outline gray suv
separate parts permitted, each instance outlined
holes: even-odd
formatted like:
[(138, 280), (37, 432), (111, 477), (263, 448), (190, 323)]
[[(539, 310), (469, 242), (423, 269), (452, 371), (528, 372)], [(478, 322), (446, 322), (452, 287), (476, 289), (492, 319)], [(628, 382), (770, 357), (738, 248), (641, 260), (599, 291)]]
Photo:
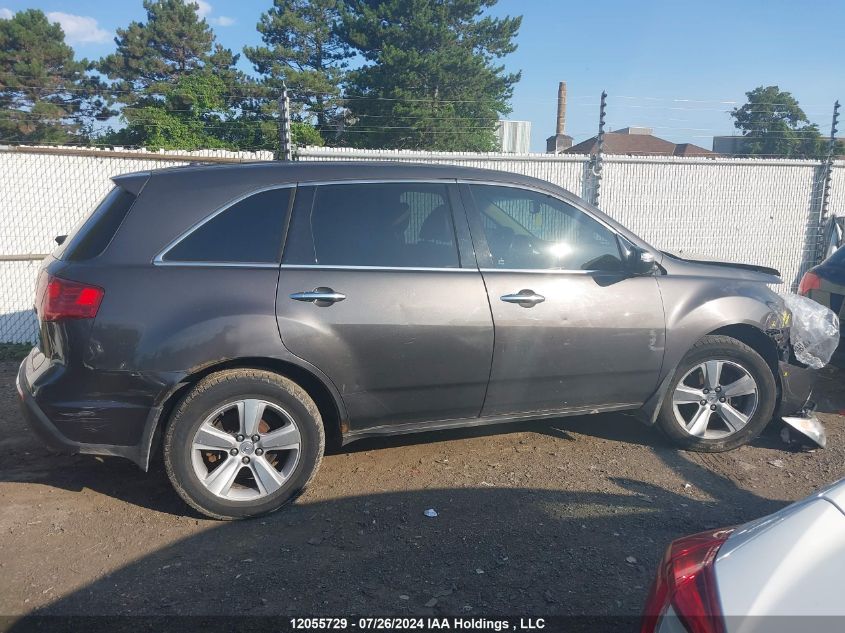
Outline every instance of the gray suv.
[(41, 340), (21, 366), (17, 381), (23, 410), (32, 427), (55, 449), (129, 458), (146, 470), (159, 448), (173, 486), (188, 504), (210, 517), (241, 518), (274, 511), (300, 494), (315, 474), (327, 443), (339, 445), (364, 437), (624, 410), (659, 428), (681, 448), (704, 451), (730, 450), (753, 439), (774, 416), (803, 411), (811, 393), (811, 371), (795, 363), (789, 341), (790, 314), (767, 284), (780, 283), (777, 271), (760, 267), (694, 262), (659, 252), (595, 208), (553, 184), (516, 174), (446, 166), (376, 163), (324, 163), (312, 162), (186, 167), (114, 177), (115, 188), (43, 264), (35, 299)]

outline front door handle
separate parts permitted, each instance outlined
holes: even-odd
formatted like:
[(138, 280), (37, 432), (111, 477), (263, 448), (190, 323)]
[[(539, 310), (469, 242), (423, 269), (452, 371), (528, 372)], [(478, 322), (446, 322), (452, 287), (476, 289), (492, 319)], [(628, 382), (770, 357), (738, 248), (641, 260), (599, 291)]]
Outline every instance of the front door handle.
[(342, 293), (336, 292), (333, 289), (324, 287), (319, 287), (311, 291), (303, 291), (290, 294), (290, 298), (298, 301), (311, 302), (323, 307), (328, 306), (346, 299), (346, 295)]
[(536, 293), (529, 289), (524, 289), (514, 294), (507, 294), (500, 297), (502, 301), (510, 303), (516, 303), (522, 307), (529, 308), (545, 301), (545, 297)]

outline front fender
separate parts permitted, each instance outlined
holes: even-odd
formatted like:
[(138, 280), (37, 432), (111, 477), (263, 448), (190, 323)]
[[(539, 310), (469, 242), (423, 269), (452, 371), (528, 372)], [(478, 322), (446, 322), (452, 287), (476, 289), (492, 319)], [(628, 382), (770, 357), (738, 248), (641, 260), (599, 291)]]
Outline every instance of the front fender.
[[(657, 388), (638, 412), (637, 417), (647, 424), (654, 425), (665, 395), (679, 365), (688, 351), (704, 336), (725, 328), (738, 326), (752, 328), (756, 335), (762, 334), (770, 339), (775, 350), (783, 344), (784, 312), (781, 298), (763, 284), (741, 280), (696, 278), (668, 275), (659, 279), (666, 315), (666, 347), (662, 369)], [(776, 379), (780, 385), (782, 372), (776, 372)]]

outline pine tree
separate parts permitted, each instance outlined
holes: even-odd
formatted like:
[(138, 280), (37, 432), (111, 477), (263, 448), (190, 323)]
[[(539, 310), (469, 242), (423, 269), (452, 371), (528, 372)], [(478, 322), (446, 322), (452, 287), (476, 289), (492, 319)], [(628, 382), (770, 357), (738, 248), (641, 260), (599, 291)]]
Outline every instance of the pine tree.
[(75, 60), (72, 48), (65, 43), (64, 33), (58, 24), (50, 22), (42, 11), (34, 9), (17, 12), (10, 19), (0, 19), (0, 142), (57, 144), (86, 142), (96, 120), (108, 118), (112, 114), (102, 93), (103, 85), (89, 74), (90, 64), (86, 59)]
[(205, 20), (197, 15), (197, 4), (180, 0), (144, 0), (143, 5), (147, 13), (147, 23), (134, 21), (125, 29), (117, 29), (116, 51), (99, 61), (99, 70), (116, 82), (114, 86), (124, 102), (147, 99), (157, 94), (156, 89), (165, 84), (197, 70), (207, 69), (219, 72), (230, 72), (237, 58), (231, 51), (216, 44), (214, 34)]
[(127, 125), (125, 129), (106, 135), (107, 142), (187, 150), (205, 147), (258, 148), (273, 145), (273, 139), (267, 134), (273, 127), (252, 114), (259, 109), (264, 93), (236, 67), (239, 56), (218, 44), (210, 25), (197, 14), (197, 3), (181, 0), (144, 0), (147, 22), (133, 22), (126, 28), (117, 30), (116, 51), (99, 61), (98, 68), (112, 80), (111, 88), (115, 99), (122, 104), (121, 114)]
[(344, 38), (369, 63), (350, 73), (346, 97), (352, 123), (348, 130), (351, 143), (359, 146), (443, 150), (488, 151), (495, 147), (495, 124), (500, 115), (508, 113), (513, 87), (520, 77), (520, 73), (508, 73), (496, 61), (515, 50), (514, 40), (521, 23), (521, 17), (493, 18), (482, 14), (498, 0), (348, 0), (348, 10), (344, 20)]
[(313, 118), (322, 134), (326, 137), (341, 114), (339, 99), (347, 61), (352, 55), (348, 45), (339, 37), (339, 27), (343, 10), (343, 0), (274, 0), (273, 7), (263, 14), (257, 26), (265, 45), (257, 47), (245, 47), (244, 52), (259, 74), (263, 76), (263, 84), (276, 94), (280, 91), (283, 81), (289, 87), (294, 116), (302, 120)]

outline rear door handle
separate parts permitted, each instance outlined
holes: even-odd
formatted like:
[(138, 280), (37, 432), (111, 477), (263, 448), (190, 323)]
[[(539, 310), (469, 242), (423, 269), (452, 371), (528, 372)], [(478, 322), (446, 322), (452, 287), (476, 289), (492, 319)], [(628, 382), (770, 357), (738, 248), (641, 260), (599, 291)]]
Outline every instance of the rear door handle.
[(290, 294), (290, 298), (298, 301), (311, 302), (321, 306), (327, 306), (346, 299), (346, 294), (335, 292), (332, 288), (320, 287), (310, 291), (303, 291)]
[(545, 297), (534, 292), (534, 291), (527, 289), (523, 289), (517, 293), (504, 295), (500, 297), (501, 301), (518, 304), (522, 307), (529, 308), (545, 301)]

